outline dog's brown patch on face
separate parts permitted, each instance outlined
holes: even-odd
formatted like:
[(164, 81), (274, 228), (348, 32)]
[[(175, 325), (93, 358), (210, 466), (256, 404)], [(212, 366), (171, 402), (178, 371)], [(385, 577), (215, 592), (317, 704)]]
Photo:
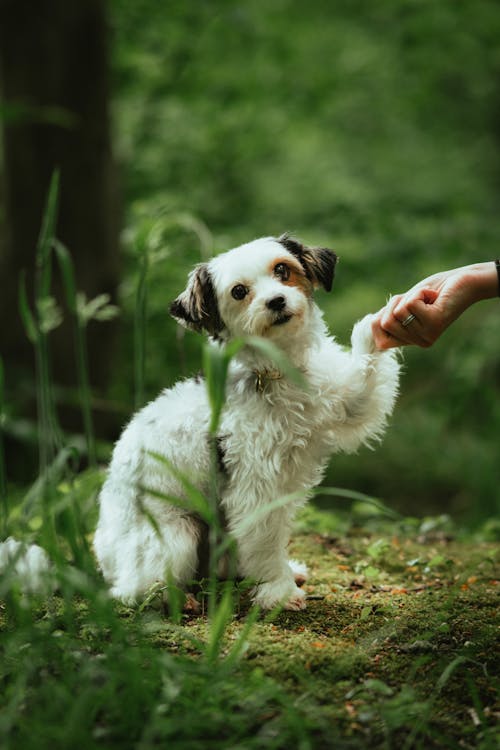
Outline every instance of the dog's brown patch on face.
[[(301, 265), (292, 260), (288, 257), (274, 259), (269, 267), (269, 272), (273, 275), (280, 279), (285, 286), (293, 286), (299, 289), (308, 297), (312, 296), (313, 292), (313, 286), (310, 280), (307, 278)], [(286, 276), (279, 273), (279, 268), (281, 265), (286, 267), (287, 271)]]

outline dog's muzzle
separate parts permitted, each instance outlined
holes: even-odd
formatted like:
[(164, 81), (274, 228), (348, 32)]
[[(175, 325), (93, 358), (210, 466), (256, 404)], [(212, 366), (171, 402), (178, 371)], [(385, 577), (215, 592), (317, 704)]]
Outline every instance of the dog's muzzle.
[(289, 314), (282, 314), (275, 318), (275, 319), (272, 324), (274, 326), (282, 325), (287, 323), (293, 317), (292, 314), (288, 313)]
[(284, 296), (280, 295), (272, 298), (266, 302), (266, 307), (271, 310), (275, 312), (281, 312), (285, 309), (286, 305), (286, 300)]
[(292, 314), (286, 311), (286, 299), (283, 295), (279, 295), (272, 298), (266, 302), (266, 307), (277, 315), (273, 321), (272, 325), (282, 325), (288, 322), (291, 318)]

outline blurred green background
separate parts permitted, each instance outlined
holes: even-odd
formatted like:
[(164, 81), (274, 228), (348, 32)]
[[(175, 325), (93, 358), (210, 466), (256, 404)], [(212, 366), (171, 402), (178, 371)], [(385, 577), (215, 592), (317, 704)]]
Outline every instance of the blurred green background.
[[(317, 294), (332, 332), (347, 345), (354, 320), (381, 307), (390, 293), (402, 292), (425, 275), (446, 268), (499, 257), (500, 225), (500, 5), (493, 0), (380, 0), (308, 0), (191, 1), (113, 0), (107, 4), (112, 138), (122, 205), (120, 304), (122, 311), (115, 357), (109, 363), (109, 383), (101, 396), (115, 411), (114, 427), (105, 436), (117, 431), (134, 407), (133, 326), (140, 253), (145, 237), (155, 250), (148, 276), (146, 396), (199, 369), (202, 339), (194, 334), (180, 335), (167, 313), (168, 302), (182, 289), (188, 269), (201, 258), (259, 236), (290, 231), (307, 243), (332, 247), (341, 258), (332, 294)], [(498, 514), (500, 499), (500, 306), (493, 299), (470, 309), (431, 350), (405, 350), (401, 396), (384, 442), (375, 451), (361, 450), (357, 456), (333, 456), (325, 483), (369, 492), (410, 516), (447, 513), (473, 524)], [(16, 409), (12, 406), (10, 421), (16, 423)]]

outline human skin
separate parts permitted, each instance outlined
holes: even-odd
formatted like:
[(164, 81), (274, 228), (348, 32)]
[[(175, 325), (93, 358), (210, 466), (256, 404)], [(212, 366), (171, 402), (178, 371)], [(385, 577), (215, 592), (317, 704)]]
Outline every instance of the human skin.
[[(469, 265), (437, 273), (419, 282), (405, 293), (394, 295), (383, 309), (373, 316), (372, 327), (373, 335), (377, 348), (381, 350), (408, 345), (416, 345), (422, 347), (430, 347), (453, 322), (470, 306), (482, 300), (499, 296), (499, 276), (494, 262), (484, 262)], [(416, 316), (406, 327), (401, 324), (411, 315)]]

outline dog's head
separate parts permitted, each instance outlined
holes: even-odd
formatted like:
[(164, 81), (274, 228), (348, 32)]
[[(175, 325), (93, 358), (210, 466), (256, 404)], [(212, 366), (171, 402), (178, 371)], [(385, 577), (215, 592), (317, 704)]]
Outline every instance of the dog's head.
[(311, 309), (313, 290), (321, 286), (329, 292), (332, 286), (337, 256), (330, 250), (323, 248), (308, 248), (286, 234), (279, 238), (262, 238), (233, 249), (197, 266), (190, 275), (187, 288), (171, 305), (170, 312), (185, 327), (198, 331), (206, 330), (212, 337), (225, 339), (247, 335), (266, 336), (282, 344), (302, 330)]

